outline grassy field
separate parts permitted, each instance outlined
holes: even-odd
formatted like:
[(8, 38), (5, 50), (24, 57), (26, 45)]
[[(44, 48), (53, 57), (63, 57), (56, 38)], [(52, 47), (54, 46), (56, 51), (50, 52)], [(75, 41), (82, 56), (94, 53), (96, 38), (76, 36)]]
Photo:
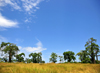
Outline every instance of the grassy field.
[(0, 63), (0, 73), (100, 73), (100, 64), (82, 64), (78, 63), (74, 64), (76, 63), (72, 64), (74, 63), (60, 64), (49, 63), (47, 64), (37, 64), (31, 63), (27, 64), (23, 63)]

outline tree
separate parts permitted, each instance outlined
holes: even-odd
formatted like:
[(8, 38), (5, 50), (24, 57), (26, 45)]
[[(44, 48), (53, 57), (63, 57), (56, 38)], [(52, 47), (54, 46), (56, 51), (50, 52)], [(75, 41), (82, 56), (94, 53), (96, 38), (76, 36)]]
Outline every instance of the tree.
[(78, 55), (80, 60), (82, 61), (83, 59), (83, 55), (82, 51), (80, 52), (79, 52), (75, 55), (77, 56)]
[(57, 60), (57, 54), (52, 52), (51, 56), (50, 61), (55, 63), (56, 62), (57, 62), (56, 58)]
[(25, 56), (25, 54), (23, 53), (20, 54), (15, 56), (17, 61), (20, 62), (24, 62), (24, 60), (23, 56)]
[(41, 63), (45, 63), (45, 61), (41, 61)]
[(7, 42), (9, 43), (2, 42), (0, 46), (0, 50), (6, 54), (7, 52), (9, 55), (9, 62), (11, 62), (12, 56), (14, 56), (19, 50), (17, 46), (15, 44), (11, 43)]
[(42, 56), (41, 58), (42, 53), (40, 52), (38, 53), (33, 53), (29, 54), (29, 57), (32, 57), (32, 62), (35, 63), (40, 63), (42, 60)]
[(75, 55), (74, 52), (70, 51), (65, 52), (63, 53), (64, 57), (64, 60), (68, 60), (69, 63), (72, 59), (73, 60), (75, 61), (76, 58), (73, 56)]
[(62, 60), (63, 62), (63, 56), (59, 56), (60, 61), (59, 59), (60, 63), (61, 63)]
[[(95, 45), (96, 41), (96, 39), (91, 38), (86, 42), (85, 46), (88, 53), (90, 54), (92, 64), (93, 63), (95, 63), (95, 57), (98, 53), (99, 47), (96, 43)], [(96, 49), (96, 53), (95, 51)]]
[(33, 60), (26, 58), (25, 62), (29, 63), (33, 62), (31, 61)]
[(88, 54), (86, 50), (80, 50), (82, 51), (78, 53), (75, 55), (81, 56), (78, 58), (82, 61), (80, 62), (86, 63), (90, 63), (91, 62), (89, 56), (89, 52)]
[(42, 60), (42, 56), (41, 58), (42, 54), (40, 51), (38, 54), (37, 52), (37, 63), (40, 63)]

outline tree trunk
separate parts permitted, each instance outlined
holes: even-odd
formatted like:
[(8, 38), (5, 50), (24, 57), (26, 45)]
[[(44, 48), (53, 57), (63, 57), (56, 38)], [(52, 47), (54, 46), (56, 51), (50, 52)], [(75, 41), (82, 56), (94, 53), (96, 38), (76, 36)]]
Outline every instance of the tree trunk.
[(11, 62), (12, 52), (11, 54), (12, 50), (13, 49), (10, 49), (9, 54), (9, 62)]
[(9, 55), (9, 62), (11, 62), (11, 55)]
[(96, 59), (98, 62), (98, 57), (96, 53)]
[(91, 46), (91, 51), (92, 51), (91, 55), (91, 59), (92, 63), (95, 63), (95, 57), (94, 52), (92, 47)]

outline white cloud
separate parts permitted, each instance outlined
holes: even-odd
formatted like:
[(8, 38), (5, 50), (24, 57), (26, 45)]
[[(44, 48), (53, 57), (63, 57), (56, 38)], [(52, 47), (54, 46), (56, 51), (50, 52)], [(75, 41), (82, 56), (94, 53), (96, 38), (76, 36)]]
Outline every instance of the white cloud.
[(40, 8), (36, 6), (42, 1), (44, 0), (20, 0), (24, 3), (23, 4), (24, 9), (30, 13), (32, 13), (32, 8), (34, 12), (35, 11), (37, 11), (35, 10)]
[(3, 42), (7, 42), (8, 40), (4, 37), (0, 35), (0, 43)]
[[(22, 10), (24, 7), (24, 10), (30, 14), (34, 12), (38, 9), (41, 9), (37, 6), (43, 1), (45, 0), (19, 0), (21, 1), (17, 0), (0, 0), (0, 7), (4, 7), (5, 6), (9, 5), (13, 8), (17, 10), (23, 11)], [(0, 8), (0, 9), (1, 10), (3, 9)], [(49, 0), (46, 1), (48, 2)]]
[(28, 52), (40, 52), (44, 50), (46, 50), (46, 48), (43, 48), (43, 46), (41, 42), (40, 41), (35, 45), (38, 47), (24, 47), (18, 46), (20, 48), (18, 49), (25, 50)]
[(40, 52), (44, 50), (46, 50), (46, 48), (43, 48), (42, 43), (39, 41), (36, 45), (38, 46), (36, 47), (28, 47), (22, 48), (29, 52)]
[(18, 26), (18, 22), (10, 20), (1, 15), (1, 12), (0, 14), (0, 27), (7, 27), (5, 28), (14, 27), (18, 27), (17, 24)]
[(6, 6), (7, 4), (11, 5), (14, 9), (16, 9), (20, 10), (21, 9), (17, 4), (15, 1), (16, 0), (0, 0), (0, 6), (3, 7), (1, 6)]

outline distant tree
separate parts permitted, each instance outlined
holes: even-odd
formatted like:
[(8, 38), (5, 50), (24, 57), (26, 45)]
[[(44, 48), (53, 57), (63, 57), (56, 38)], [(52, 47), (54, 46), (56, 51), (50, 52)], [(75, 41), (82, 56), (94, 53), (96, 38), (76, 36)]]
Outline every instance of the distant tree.
[(40, 63), (42, 60), (42, 53), (40, 52), (38, 53), (37, 54), (37, 63)]
[(70, 61), (72, 60), (76, 61), (74, 60), (76, 59), (74, 55), (75, 55), (74, 52), (70, 51), (65, 52), (63, 53), (64, 57), (64, 60), (68, 60), (68, 62), (72, 62)]
[(32, 61), (33, 63), (37, 63), (37, 53), (33, 53), (29, 54), (29, 57), (33, 56), (32, 57)]
[(45, 61), (41, 61), (41, 63), (45, 63)]
[(82, 61), (83, 59), (83, 55), (82, 51), (80, 52), (79, 52), (75, 55), (77, 56), (78, 55), (80, 60)]
[[(96, 39), (91, 38), (86, 42), (85, 46), (88, 53), (90, 54), (92, 64), (93, 63), (95, 63), (95, 57), (98, 53), (99, 52), (98, 49), (99, 51), (99, 46), (95, 43), (96, 41)], [(96, 52), (95, 53), (95, 51), (96, 51)]]
[(15, 56), (17, 61), (20, 62), (24, 62), (24, 60), (23, 56), (26, 56), (24, 55), (26, 54), (22, 53), (20, 54), (19, 54)]
[(31, 59), (33, 63), (40, 63), (42, 60), (42, 56), (41, 58), (42, 53), (40, 52), (38, 53), (34, 53), (28, 54), (30, 55), (28, 56), (33, 58)]
[(33, 60), (26, 58), (25, 62), (29, 63), (33, 62), (31, 61)]
[(76, 54), (77, 55), (78, 55), (80, 60), (81, 60), (82, 63), (91, 63), (89, 56), (89, 52), (88, 54), (86, 50), (80, 50), (82, 51)]
[(59, 59), (60, 63), (63, 61), (63, 56), (59, 56), (60, 61)]
[(50, 62), (55, 62), (53, 63), (57, 62), (57, 54), (56, 53), (52, 53), (51, 55)]
[(11, 43), (7, 42), (9, 43), (2, 42), (0, 46), (0, 50), (6, 54), (6, 53), (9, 54), (9, 62), (13, 62), (11, 61), (12, 57), (13, 56), (19, 51), (19, 50), (17, 46), (15, 44)]

